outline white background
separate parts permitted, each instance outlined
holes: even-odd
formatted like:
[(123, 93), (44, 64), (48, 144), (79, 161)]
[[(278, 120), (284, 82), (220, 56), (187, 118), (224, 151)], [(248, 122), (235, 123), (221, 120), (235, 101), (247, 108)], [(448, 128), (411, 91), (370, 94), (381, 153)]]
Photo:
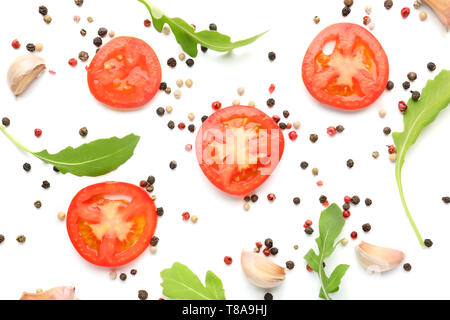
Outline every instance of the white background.
[[(149, 15), (145, 7), (134, 0), (87, 0), (81, 9), (70, 0), (18, 0), (3, 2), (0, 39), (2, 58), (0, 74), (6, 75), (9, 64), (17, 56), (26, 52), (27, 42), (42, 42), (45, 48), (40, 54), (56, 75), (45, 72), (22, 97), (14, 98), (4, 81), (0, 88), (0, 115), (11, 118), (9, 130), (19, 141), (36, 151), (46, 148), (51, 152), (103, 137), (122, 136), (132, 132), (142, 137), (134, 156), (116, 171), (99, 178), (82, 178), (54, 173), (51, 167), (22, 152), (1, 134), (0, 232), (7, 237), (0, 247), (0, 299), (18, 299), (23, 291), (74, 284), (80, 299), (137, 299), (138, 289), (147, 289), (152, 300), (162, 297), (159, 272), (176, 261), (186, 264), (203, 279), (207, 270), (212, 270), (222, 278), (228, 299), (263, 299), (264, 291), (252, 286), (241, 271), (239, 257), (242, 249), (252, 250), (255, 242), (271, 236), (280, 252), (273, 260), (282, 265), (288, 260), (294, 260), (297, 266), (287, 273), (287, 280), (273, 292), (275, 299), (316, 299), (320, 290), (317, 275), (306, 271), (303, 256), (314, 244), (314, 237), (306, 237), (302, 225), (307, 218), (313, 220), (315, 230), (322, 207), (318, 200), (321, 193), (342, 206), (344, 196), (358, 194), (363, 202), (354, 208), (342, 234), (347, 238), (354, 229), (360, 233), (359, 239), (339, 248), (327, 263), (329, 272), (338, 262), (351, 264), (336, 299), (450, 298), (448, 290), (449, 238), (450, 208), (442, 203), (441, 197), (450, 193), (448, 164), (450, 159), (448, 149), (450, 110), (445, 110), (431, 126), (425, 130), (408, 154), (403, 173), (404, 187), (408, 204), (424, 237), (435, 241), (432, 249), (421, 249), (407, 220), (399, 198), (394, 175), (394, 165), (388, 160), (386, 147), (393, 139), (381, 132), (386, 125), (399, 132), (404, 127), (396, 103), (410, 96), (400, 87), (410, 70), (419, 73), (412, 89), (421, 89), (427, 80), (438, 73), (426, 70), (427, 62), (434, 61), (440, 69), (449, 67), (450, 37), (428, 7), (429, 20), (421, 22), (411, 0), (396, 1), (391, 11), (384, 10), (383, 1), (356, 0), (349, 18), (341, 17), (342, 1), (266, 1), (197, 1), (153, 0), (154, 4), (171, 16), (180, 16), (203, 30), (214, 21), (220, 30), (236, 40), (270, 29), (269, 33), (253, 44), (229, 54), (200, 53), (192, 69), (181, 63), (174, 69), (167, 68), (166, 61), (182, 52), (172, 35), (165, 36), (142, 24)], [(252, 100), (269, 115), (290, 111), (290, 121), (300, 120), (302, 124), (297, 141), (287, 139), (284, 157), (274, 174), (257, 192), (261, 198), (247, 213), (243, 209), (243, 200), (228, 196), (215, 189), (203, 175), (196, 162), (195, 153), (183, 150), (186, 143), (194, 144), (194, 135), (187, 130), (169, 130), (166, 125), (169, 120), (188, 122), (187, 114), (194, 111), (198, 127), (202, 115), (211, 113), (211, 102), (218, 100), (230, 106), (239, 85), (246, 88), (242, 103)], [(146, 251), (139, 259), (116, 271), (126, 272), (135, 267), (139, 273), (125, 282), (109, 280), (109, 270), (91, 265), (79, 256), (70, 243), (64, 223), (57, 219), (57, 212), (66, 210), (75, 193), (89, 184), (110, 180), (135, 183), (151, 174), (156, 176), (157, 206), (163, 206), (166, 214), (160, 219), (156, 234), (161, 239), (156, 256)], [(386, 93), (371, 107), (356, 113), (343, 113), (321, 106), (307, 93), (301, 79), (301, 61), (309, 43), (320, 30), (332, 23), (350, 21), (361, 24), (366, 4), (373, 7), (374, 35), (380, 40), (390, 60), (391, 78), (395, 83), (395, 90)], [(84, 49), (93, 57), (95, 49), (91, 41), (101, 26), (115, 30), (116, 34), (140, 37), (149, 43), (158, 54), (163, 68), (163, 78), (174, 90), (176, 79), (193, 78), (194, 85), (192, 89), (182, 88), (182, 100), (161, 93), (143, 109), (133, 112), (118, 112), (101, 105), (89, 94), (83, 62), (73, 69), (66, 62)], [(409, 274), (400, 267), (384, 275), (368, 275), (357, 262), (353, 248), (361, 240), (403, 250), (413, 269)], [(275, 83), (276, 106), (270, 110), (265, 105), (270, 83)], [(326, 127), (343, 124), (346, 131), (332, 138), (326, 135)], [(46, 4), (54, 21), (44, 24), (37, 8)], [(160, 118), (155, 114), (156, 107), (173, 105), (173, 113)], [(181, 215), (186, 210), (200, 218), (197, 224), (182, 222)], [(411, 7), (411, 16), (403, 21), (399, 12), (404, 4)], [(80, 138), (78, 130), (85, 125), (90, 130), (87, 139)], [(17, 37), (22, 44), (21, 50), (12, 50), (10, 43)], [(360, 226), (368, 221), (372, 226), (371, 233), (363, 234)], [(229, 267), (222, 262), (225, 255), (233, 256), (235, 262)], [(277, 60), (269, 64), (267, 53), (272, 50), (277, 53)], [(21, 233), (28, 238), (24, 245), (18, 244), (15, 239)], [(51, 182), (50, 190), (43, 190), (40, 185), (45, 178)], [(38, 126), (44, 133), (40, 139), (34, 138), (33, 131)], [(30, 173), (23, 172), (22, 165), (26, 161), (33, 165)], [(308, 141), (311, 133), (320, 134), (316, 145)], [(311, 167), (305, 171), (299, 168), (300, 161), (308, 161)], [(265, 197), (272, 191), (278, 198), (270, 204)], [(381, 107), (389, 112), (384, 120), (377, 116)], [(179, 162), (175, 172), (168, 168), (171, 160)], [(351, 157), (356, 163), (350, 171), (345, 163)], [(314, 178), (309, 170), (318, 166), (320, 175)], [(366, 196), (374, 201), (369, 209), (363, 203)], [(302, 198), (298, 207), (291, 202), (294, 195)], [(44, 206), (37, 211), (32, 204), (39, 199)], [(378, 160), (372, 159), (371, 153), (376, 150), (382, 154)], [(79, 25), (72, 21), (73, 14), (82, 16)], [(82, 27), (89, 31), (85, 39), (78, 33)], [(320, 15), (320, 25), (313, 24), (314, 15)], [(323, 180), (324, 187), (316, 187), (317, 180)], [(88, 16), (95, 18), (91, 25), (86, 22)]]

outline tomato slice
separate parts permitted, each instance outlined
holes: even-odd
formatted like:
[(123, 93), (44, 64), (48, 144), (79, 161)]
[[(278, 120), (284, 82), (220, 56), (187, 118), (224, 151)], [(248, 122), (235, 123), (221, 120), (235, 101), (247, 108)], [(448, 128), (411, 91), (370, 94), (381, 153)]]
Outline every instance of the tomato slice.
[(284, 138), (282, 132), (273, 119), (254, 107), (242, 106), (232, 106), (217, 111), (207, 118), (198, 133), (196, 140), (196, 152), (199, 165), (206, 176), (216, 187), (225, 192), (234, 195), (247, 195), (265, 182), (275, 169), (282, 157), (284, 149)]
[[(389, 76), (389, 65), (387, 56), (380, 43), (371, 33), (361, 26), (350, 23), (340, 23), (329, 26), (320, 32), (310, 45), (304, 57), (302, 69), (302, 76), (306, 87), (312, 96), (322, 103), (336, 108), (348, 110), (356, 110), (366, 107), (374, 102), (384, 92)], [(334, 43), (334, 48), (330, 54), (323, 52), (327, 45)]]
[(86, 187), (77, 193), (71, 203), (67, 215), (67, 229), (71, 242), (80, 255), (89, 262), (96, 265), (107, 267), (116, 267), (129, 263), (140, 255), (149, 245), (157, 224), (156, 208), (154, 202), (144, 190), (134, 185), (120, 182), (105, 182)]
[(156, 94), (160, 86), (162, 73), (160, 63), (157, 56), (151, 47), (145, 41), (131, 37), (118, 37), (111, 40), (100, 49), (94, 57), (88, 68), (87, 78), (89, 87), (91, 92), (97, 100), (111, 107), (121, 109), (135, 109), (142, 106), (152, 99)]

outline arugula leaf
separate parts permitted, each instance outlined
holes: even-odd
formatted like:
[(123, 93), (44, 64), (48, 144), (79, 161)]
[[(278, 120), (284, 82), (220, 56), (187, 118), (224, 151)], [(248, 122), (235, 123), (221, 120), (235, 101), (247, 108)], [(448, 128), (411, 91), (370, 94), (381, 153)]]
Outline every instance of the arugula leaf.
[(424, 242), (407, 206), (404, 196), (401, 178), (401, 172), (405, 160), (406, 154), (409, 149), (416, 141), (423, 129), (436, 119), (438, 114), (450, 104), (450, 70), (443, 70), (436, 76), (434, 80), (429, 80), (423, 90), (419, 101), (409, 100), (407, 112), (404, 115), (404, 132), (394, 132), (393, 137), (397, 150), (397, 159), (395, 167), (395, 173), (401, 200), (407, 216), (411, 224), (422, 247), (425, 247)]
[(106, 174), (114, 170), (127, 161), (133, 155), (135, 147), (139, 141), (140, 137), (133, 134), (120, 138), (114, 137), (107, 139), (99, 139), (83, 145), (77, 148), (69, 147), (55, 154), (50, 154), (45, 150), (38, 152), (34, 152), (24, 146), (12, 137), (4, 127), (0, 125), (0, 130), (19, 148), (35, 156), (45, 162), (54, 165), (62, 174), (69, 173), (78, 176), (89, 176), (94, 177)]
[(225, 300), (225, 292), (221, 281), (212, 271), (208, 271), (206, 275), (205, 282), (206, 286), (204, 286), (198, 277), (186, 266), (176, 261), (171, 268), (163, 270), (161, 273), (163, 293), (167, 298), (186, 300)]
[(167, 16), (158, 8), (144, 0), (138, 0), (146, 6), (152, 18), (153, 25), (158, 32), (161, 32), (165, 24), (169, 25), (177, 41), (185, 52), (191, 56), (196, 57), (198, 53), (198, 44), (218, 52), (227, 52), (232, 50), (252, 43), (268, 31), (259, 34), (250, 38), (234, 42), (232, 42), (230, 37), (216, 31), (205, 30), (196, 33), (194, 27), (189, 24), (180, 18), (170, 18)]
[(327, 276), (324, 270), (323, 265), (324, 260), (330, 256), (334, 251), (336, 247), (342, 240), (335, 243), (336, 240), (342, 231), (345, 221), (342, 215), (341, 209), (334, 203), (322, 212), (319, 221), (319, 236), (316, 240), (319, 250), (319, 255), (311, 248), (304, 257), (310, 267), (318, 273), (321, 284), (319, 296), (321, 299), (331, 300), (329, 294), (338, 291), (342, 279), (349, 267), (349, 265), (341, 264), (335, 268), (330, 277)]

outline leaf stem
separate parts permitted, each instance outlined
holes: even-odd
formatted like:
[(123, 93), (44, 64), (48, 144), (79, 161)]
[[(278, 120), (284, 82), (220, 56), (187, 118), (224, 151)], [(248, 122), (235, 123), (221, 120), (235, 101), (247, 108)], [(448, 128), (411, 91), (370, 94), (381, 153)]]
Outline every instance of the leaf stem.
[(0, 124), (0, 130), (13, 142), (16, 146), (24, 151), (28, 152), (29, 153), (34, 154), (32, 153), (34, 152), (27, 148), (11, 136), (4, 126), (1, 126)]
[(396, 171), (397, 183), (402, 203), (407, 216), (410, 223), (413, 228), (417, 238), (423, 249), (425, 246), (423, 239), (413, 218), (407, 206), (404, 195), (401, 179), (401, 170), (398, 162), (397, 161), (396, 166)]

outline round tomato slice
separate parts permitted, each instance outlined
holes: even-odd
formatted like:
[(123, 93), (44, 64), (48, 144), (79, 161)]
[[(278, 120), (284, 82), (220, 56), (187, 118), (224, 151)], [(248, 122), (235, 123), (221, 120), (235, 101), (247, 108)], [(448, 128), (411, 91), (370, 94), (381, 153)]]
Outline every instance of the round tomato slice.
[(198, 133), (196, 140), (196, 152), (199, 165), (206, 176), (216, 187), (225, 192), (234, 195), (247, 195), (265, 182), (275, 169), (282, 157), (284, 149), (284, 138), (280, 129), (274, 120), (261, 111), (253, 107), (243, 106), (231, 106), (217, 111), (207, 118)]
[[(339, 23), (326, 28), (318, 34), (309, 47), (304, 57), (302, 69), (302, 76), (306, 87), (312, 96), (322, 103), (336, 108), (348, 110), (355, 110), (363, 108), (373, 103), (384, 92), (389, 76), (389, 65), (387, 56), (380, 43), (369, 31), (358, 25), (350, 23)], [(334, 45), (334, 49), (328, 54), (323, 51), (327, 45)]]
[(142, 106), (152, 99), (158, 91), (161, 81), (162, 72), (160, 63), (153, 49), (145, 41), (131, 37), (118, 37), (111, 40), (100, 49), (94, 57), (87, 70), (88, 84), (91, 92), (97, 100), (111, 107), (121, 109), (134, 109)]
[(105, 182), (86, 187), (77, 193), (71, 203), (67, 215), (67, 229), (71, 242), (80, 255), (89, 262), (96, 265), (107, 267), (116, 267), (129, 263), (140, 255), (149, 245), (157, 224), (156, 208), (154, 202), (144, 190), (134, 185), (120, 182)]

